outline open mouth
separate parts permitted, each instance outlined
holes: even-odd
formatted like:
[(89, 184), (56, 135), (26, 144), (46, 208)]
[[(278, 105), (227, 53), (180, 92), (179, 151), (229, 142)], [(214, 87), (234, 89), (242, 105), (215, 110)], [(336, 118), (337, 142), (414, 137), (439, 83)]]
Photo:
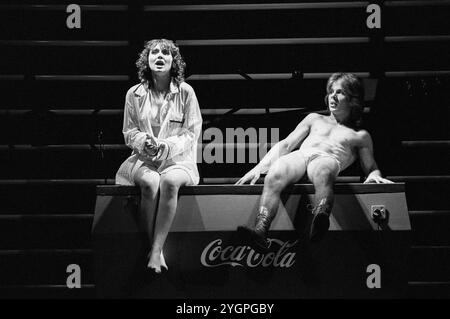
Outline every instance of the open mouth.
[(162, 61), (157, 61), (156, 63), (155, 61), (155, 65), (160, 66), (164, 66), (164, 62)]

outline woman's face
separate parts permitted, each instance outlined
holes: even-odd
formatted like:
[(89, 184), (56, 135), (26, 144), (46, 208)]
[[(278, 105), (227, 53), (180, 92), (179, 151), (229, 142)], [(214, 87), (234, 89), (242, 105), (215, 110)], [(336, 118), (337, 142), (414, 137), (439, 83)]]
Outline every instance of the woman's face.
[(162, 75), (165, 74), (169, 74), (172, 66), (173, 58), (171, 53), (169, 49), (161, 49), (161, 45), (158, 44), (152, 48), (149, 53), (148, 59), (149, 67), (153, 73), (157, 73)]

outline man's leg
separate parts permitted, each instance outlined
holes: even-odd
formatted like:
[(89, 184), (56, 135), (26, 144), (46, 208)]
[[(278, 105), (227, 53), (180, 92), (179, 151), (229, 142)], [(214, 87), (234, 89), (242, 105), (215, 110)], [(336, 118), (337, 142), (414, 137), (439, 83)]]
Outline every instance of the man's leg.
[(251, 228), (243, 226), (238, 227), (238, 231), (242, 237), (246, 239), (251, 246), (261, 252), (267, 251), (268, 245), (266, 237), (271, 223), (277, 212), (280, 201), (280, 196), (283, 189), (288, 185), (293, 183), (302, 178), (306, 170), (305, 159), (299, 151), (295, 151), (279, 158), (270, 168), (264, 182), (263, 192), (261, 197), (259, 211), (256, 218), (255, 226)]
[(315, 188), (315, 206), (313, 212), (313, 219), (310, 232), (310, 240), (314, 242), (321, 240), (329, 229), (329, 219), (334, 201), (334, 191), (333, 189), (335, 180), (339, 172), (339, 166), (335, 159), (328, 157), (319, 157), (312, 161), (311, 162), (307, 169), (308, 175)]

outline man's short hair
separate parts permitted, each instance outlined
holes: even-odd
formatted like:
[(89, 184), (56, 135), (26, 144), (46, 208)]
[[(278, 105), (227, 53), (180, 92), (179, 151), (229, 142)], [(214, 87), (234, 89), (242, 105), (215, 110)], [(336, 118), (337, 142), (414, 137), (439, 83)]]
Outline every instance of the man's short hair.
[(331, 88), (333, 84), (339, 80), (342, 80), (342, 87), (345, 95), (350, 97), (350, 104), (352, 107), (350, 122), (350, 126), (357, 128), (361, 126), (362, 122), (362, 118), (364, 99), (364, 86), (362, 80), (353, 74), (349, 73), (339, 72), (340, 73), (335, 73), (330, 76), (327, 82), (326, 88), (327, 94), (325, 97), (325, 103), (328, 109), (328, 96), (331, 92)]

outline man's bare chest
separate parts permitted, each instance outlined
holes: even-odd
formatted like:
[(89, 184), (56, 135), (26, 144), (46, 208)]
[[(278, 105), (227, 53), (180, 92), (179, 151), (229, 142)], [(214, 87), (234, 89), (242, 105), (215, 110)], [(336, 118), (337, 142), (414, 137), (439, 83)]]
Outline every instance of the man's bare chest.
[(321, 140), (343, 144), (352, 147), (357, 145), (359, 139), (358, 134), (354, 130), (343, 125), (337, 124), (330, 124), (324, 121), (322, 121), (313, 124), (310, 131), (309, 138), (315, 140)]

